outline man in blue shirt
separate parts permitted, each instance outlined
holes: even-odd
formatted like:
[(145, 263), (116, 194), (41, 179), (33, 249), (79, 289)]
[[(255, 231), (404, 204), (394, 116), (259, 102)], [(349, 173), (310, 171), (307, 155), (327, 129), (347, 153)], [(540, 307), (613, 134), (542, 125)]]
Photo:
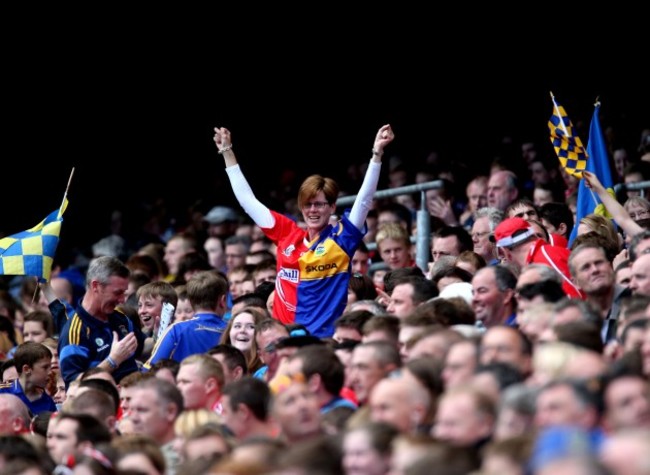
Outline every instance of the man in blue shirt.
[(171, 359), (180, 362), (186, 357), (198, 353), (204, 353), (218, 344), (226, 325), (222, 317), (226, 309), (226, 296), (228, 289), (228, 283), (222, 275), (213, 271), (202, 271), (191, 277), (186, 286), (186, 291), (190, 302), (195, 311), (195, 315), (192, 319), (175, 323), (168, 328), (158, 341), (149, 360), (144, 365), (144, 369), (149, 370), (153, 364), (163, 359)]
[(57, 408), (53, 400), (45, 391), (51, 370), (52, 353), (47, 347), (39, 343), (27, 342), (18, 346), (14, 358), (17, 371), (19, 375), (18, 379), (0, 385), (0, 393), (8, 393), (19, 397), (27, 406), (34, 415), (47, 411), (55, 412)]

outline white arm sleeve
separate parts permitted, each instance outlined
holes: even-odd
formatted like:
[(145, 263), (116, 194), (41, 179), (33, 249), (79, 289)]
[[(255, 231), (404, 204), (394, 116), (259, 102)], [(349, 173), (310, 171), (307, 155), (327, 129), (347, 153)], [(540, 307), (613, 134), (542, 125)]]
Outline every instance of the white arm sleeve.
[(381, 162), (371, 161), (366, 172), (363, 183), (355, 200), (348, 219), (360, 230), (362, 230), (368, 213), (372, 207), (372, 203), (379, 179), (381, 168)]
[(274, 218), (270, 210), (257, 199), (244, 176), (238, 164), (225, 169), (227, 173), (234, 193), (239, 203), (245, 211), (258, 226), (262, 228), (269, 228), (274, 226), (275, 222)]

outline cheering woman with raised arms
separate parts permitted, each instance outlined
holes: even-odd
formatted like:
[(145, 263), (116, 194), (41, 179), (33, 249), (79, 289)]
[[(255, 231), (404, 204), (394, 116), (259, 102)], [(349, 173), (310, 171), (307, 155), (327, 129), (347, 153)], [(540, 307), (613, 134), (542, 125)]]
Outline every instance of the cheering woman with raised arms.
[(334, 225), (330, 224), (330, 218), (335, 211), (339, 188), (334, 180), (318, 175), (309, 176), (299, 188), (298, 201), (307, 229), (300, 228), (294, 221), (280, 213), (270, 210), (255, 197), (239, 166), (233, 151), (230, 131), (225, 128), (215, 128), (214, 140), (220, 154), (224, 157), (227, 173), (236, 197), (244, 210), (263, 231), (277, 246), (277, 274), (272, 316), (283, 323), (299, 323), (305, 325), (312, 334), (319, 337), (331, 337), (334, 332), (334, 323), (344, 310), (346, 304), (351, 259), (367, 231), (365, 220), (370, 209), (379, 178), (384, 149), (395, 137), (390, 125), (384, 125), (378, 130), (372, 151), (372, 157), (360, 190), (351, 210), (347, 211)]

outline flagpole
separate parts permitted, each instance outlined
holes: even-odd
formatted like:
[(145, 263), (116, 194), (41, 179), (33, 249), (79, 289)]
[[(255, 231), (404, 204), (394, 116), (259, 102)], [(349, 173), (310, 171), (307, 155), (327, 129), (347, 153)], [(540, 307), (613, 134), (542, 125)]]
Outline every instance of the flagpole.
[(64, 201), (67, 196), (67, 194), (69, 190), (74, 173), (75, 169), (75, 167), (73, 167), (70, 174), (69, 178), (64, 194)]
[(66, 204), (67, 196), (75, 170), (74, 166), (71, 171), (67, 185), (65, 190), (64, 195), (59, 211), (59, 217), (61, 216), (64, 210), (65, 204)]
[(550, 93), (556, 114), (560, 120), (560, 124), (565, 136), (568, 136), (568, 131), (567, 133), (566, 127), (563, 120), (562, 119), (562, 115), (559, 110), (558, 106), (556, 102), (553, 94), (551, 90)]
[[(591, 188), (588, 188), (589, 190), (595, 205), (596, 206), (600, 205), (599, 204), (599, 203), (594, 192)], [(599, 96), (598, 95), (595, 101), (594, 106), (595, 107), (601, 106), (600, 105)]]
[(39, 289), (39, 285), (38, 277), (35, 277), (36, 281), (36, 285), (37, 284), (35, 288), (31, 303), (34, 304), (35, 302), (36, 297)]

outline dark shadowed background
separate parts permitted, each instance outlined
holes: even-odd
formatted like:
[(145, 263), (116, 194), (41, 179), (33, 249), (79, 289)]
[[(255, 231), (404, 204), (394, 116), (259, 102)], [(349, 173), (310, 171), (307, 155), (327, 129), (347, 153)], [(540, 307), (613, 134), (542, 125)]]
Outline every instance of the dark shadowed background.
[[(548, 148), (547, 122), (551, 112), (550, 89), (567, 110), (574, 123), (583, 121), (588, 126), (596, 96), (602, 98), (602, 123), (614, 125), (622, 139), (637, 146), (642, 128), (650, 127), (650, 89), (635, 77), (590, 73), (589, 68), (560, 72), (543, 53), (529, 50), (523, 60), (485, 48), (471, 52), (441, 53), (438, 42), (416, 51), (400, 45), (389, 45), (380, 55), (363, 53), (347, 46), (308, 47), (297, 42), (244, 47), (221, 54), (216, 47), (173, 39), (163, 41), (143, 40), (125, 47), (106, 41), (85, 49), (77, 42), (60, 40), (44, 44), (36, 51), (9, 54), (5, 64), (2, 141), (3, 201), (0, 233), (11, 234), (33, 226), (59, 205), (72, 167), (76, 168), (69, 195), (70, 203), (63, 225), (61, 246), (85, 245), (108, 234), (110, 214), (115, 208), (136, 215), (142, 204), (162, 196), (177, 213), (199, 200), (208, 205), (235, 202), (212, 140), (212, 127), (219, 124), (232, 130), (234, 148), (242, 168), (263, 202), (268, 191), (277, 187), (283, 169), (342, 177), (349, 164), (369, 160), (375, 132), (383, 123), (391, 123), (397, 136), (386, 155), (398, 155), (405, 163), (420, 164), (431, 150), (442, 151), (446, 160), (458, 159), (483, 172), (498, 152), (503, 136), (540, 142)], [(586, 129), (580, 133), (587, 141)]]

